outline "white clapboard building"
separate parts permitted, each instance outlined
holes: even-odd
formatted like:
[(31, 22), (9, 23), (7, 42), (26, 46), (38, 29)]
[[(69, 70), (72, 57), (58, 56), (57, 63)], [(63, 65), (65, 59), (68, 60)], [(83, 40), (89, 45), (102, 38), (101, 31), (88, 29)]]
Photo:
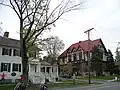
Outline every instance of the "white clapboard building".
[[(3, 73), (5, 76), (5, 80), (7, 81), (14, 82), (19, 79), (20, 79), (20, 75), (22, 75), (22, 63), (20, 55), (20, 44), (19, 40), (9, 38), (9, 32), (5, 32), (3, 37), (0, 36), (0, 78), (1, 80)], [(32, 83), (36, 83), (36, 84), (41, 82), (45, 80), (45, 78), (49, 80), (51, 82), (55, 82), (58, 77), (59, 79), (58, 73), (58, 69), (57, 65), (51, 65), (51, 64), (44, 61), (41, 61), (41, 62), (37, 59), (33, 59), (33, 60), (29, 62), (29, 79)]]

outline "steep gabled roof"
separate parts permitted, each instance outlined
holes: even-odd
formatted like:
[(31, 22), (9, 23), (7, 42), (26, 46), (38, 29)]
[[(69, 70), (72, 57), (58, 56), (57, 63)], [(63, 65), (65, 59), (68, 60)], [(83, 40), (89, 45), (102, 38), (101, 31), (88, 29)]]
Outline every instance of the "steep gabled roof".
[(16, 48), (20, 48), (20, 41), (18, 40), (5, 37), (1, 37), (0, 35), (0, 46), (3, 46)]
[[(68, 53), (72, 52), (73, 48), (78, 49), (79, 47), (82, 48), (83, 51), (85, 52), (89, 51), (88, 43), (89, 41), (87, 40), (83, 41), (80, 41), (74, 44), (73, 44), (58, 57), (63, 57), (67, 55), (67, 53)], [(95, 39), (97, 40), (90, 41), (90, 46), (90, 51), (92, 51), (94, 47), (99, 45), (101, 43), (103, 46), (105, 50), (106, 50), (106, 49), (101, 39)]]

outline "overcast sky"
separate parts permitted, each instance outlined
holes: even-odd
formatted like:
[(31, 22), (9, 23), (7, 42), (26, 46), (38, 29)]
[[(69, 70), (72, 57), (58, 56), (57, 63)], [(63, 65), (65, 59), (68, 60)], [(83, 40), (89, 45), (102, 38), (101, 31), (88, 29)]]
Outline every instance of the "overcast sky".
[[(64, 42), (66, 46), (65, 45), (65, 49), (73, 43), (77, 42), (81, 40), (85, 40), (87, 39), (87, 35), (83, 32), (86, 30), (91, 28), (95, 28), (96, 29), (91, 32), (91, 39), (95, 39), (100, 38), (102, 39), (104, 44), (105, 44), (106, 48), (112, 50), (112, 51), (115, 56), (115, 51), (117, 46), (117, 42), (120, 42), (120, 1), (118, 0), (88, 0), (84, 5), (84, 9), (83, 9), (79, 11), (71, 12), (67, 14), (65, 14), (62, 18), (66, 19), (67, 20), (60, 19), (62, 20), (57, 21), (56, 26), (54, 29), (53, 27), (50, 33), (52, 35), (56, 35), (60, 37)], [(0, 20), (3, 24), (2, 25), (3, 30), (5, 31), (9, 31), (10, 33), (10, 38), (14, 38), (19, 39), (19, 34), (17, 33), (19, 30), (19, 22), (18, 18), (14, 12), (10, 8), (4, 7), (0, 7)]]

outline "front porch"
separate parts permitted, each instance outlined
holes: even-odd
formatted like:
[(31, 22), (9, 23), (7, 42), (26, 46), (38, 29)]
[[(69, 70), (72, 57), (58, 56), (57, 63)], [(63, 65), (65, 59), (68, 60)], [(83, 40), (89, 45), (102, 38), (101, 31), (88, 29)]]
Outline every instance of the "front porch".
[(49, 82), (55, 82), (58, 77), (59, 79), (58, 73), (58, 69), (57, 65), (50, 65), (49, 63), (45, 62), (30, 62), (29, 65), (29, 80), (34, 83), (40, 83), (45, 81), (46, 78)]

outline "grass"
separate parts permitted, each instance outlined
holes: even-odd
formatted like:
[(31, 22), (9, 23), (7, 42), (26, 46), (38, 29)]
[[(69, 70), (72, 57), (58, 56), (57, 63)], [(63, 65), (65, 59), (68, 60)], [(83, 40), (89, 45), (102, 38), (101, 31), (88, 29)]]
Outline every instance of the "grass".
[(114, 76), (100, 76), (96, 77), (92, 77), (92, 79), (98, 79), (105, 80), (109, 80), (114, 79)]
[[(96, 77), (91, 77), (91, 79), (96, 80), (111, 80), (115, 78), (115, 76), (98, 76)], [(86, 78), (80, 78), (78, 79), (88, 80), (88, 77), (84, 77)], [(119, 78), (120, 78), (120, 76), (116, 76)]]
[(1, 87), (0, 85), (0, 90), (14, 90), (15, 85), (1, 85), (0, 83)]
[[(65, 80), (64, 82), (60, 83), (49, 83), (48, 86), (49, 89), (56, 88), (68, 88), (78, 86), (88, 86), (89, 84), (85, 82), (79, 82), (81, 81), (77, 82), (76, 80), (76, 83), (73, 83), (73, 80)], [(32, 85), (31, 87), (26, 90), (38, 90), (39, 85)]]
[[(56, 88), (67, 88), (79, 86), (87, 86), (90, 85), (86, 82), (81, 81), (83, 82), (81, 82), (78, 80), (76, 80), (74, 84), (73, 80), (66, 80), (61, 83), (49, 83), (48, 86), (49, 89)], [(16, 85), (1, 85), (0, 88), (0, 90), (13, 90), (15, 86)], [(35, 85), (33, 84), (32, 86), (27, 89), (28, 90), (39, 90), (39, 85)], [(99, 83), (95, 83), (93, 84), (97, 84)]]
[(49, 89), (50, 88), (55, 88), (53, 87), (57, 88), (56, 87), (62, 88), (66, 88), (67, 86), (67, 88), (71, 87), (80, 86), (85, 86), (89, 84), (85, 82), (79, 82), (75, 81), (75, 82), (72, 80), (67, 80), (62, 83), (60, 83), (48, 84)]
[[(88, 80), (88, 77), (84, 77), (86, 78), (79, 78), (77, 81), (76, 79), (75, 84), (73, 80), (66, 80), (61, 83), (50, 83), (48, 84), (48, 88), (52, 89), (53, 88), (68, 88), (78, 86), (86, 86), (90, 85), (86, 82), (82, 81), (80, 81), (80, 79), (87, 80)], [(98, 77), (91, 77), (91, 79), (96, 80), (110, 80), (114, 79), (115, 76), (100, 76)], [(16, 85), (8, 85), (0, 84), (1, 86), (0, 85), (0, 90), (13, 90), (15, 86)], [(39, 85), (32, 85), (31, 87), (26, 90), (39, 90)], [(101, 84), (99, 83), (92, 83), (95, 84)], [(116, 76), (119, 77), (120, 79), (120, 76)]]

